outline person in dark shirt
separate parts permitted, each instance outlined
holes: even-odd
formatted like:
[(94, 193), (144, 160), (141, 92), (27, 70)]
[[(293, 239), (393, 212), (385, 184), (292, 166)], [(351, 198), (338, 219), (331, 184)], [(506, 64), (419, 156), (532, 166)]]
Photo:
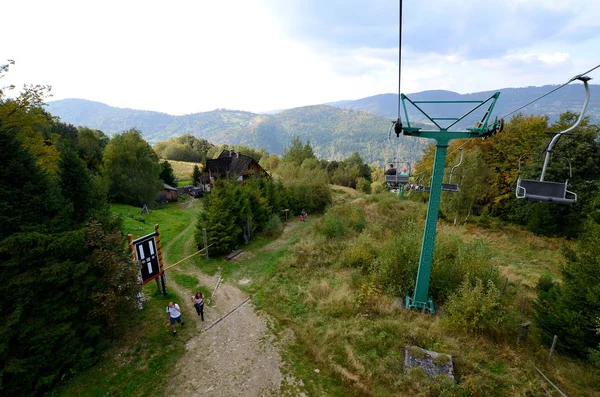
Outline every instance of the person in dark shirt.
[(398, 171), (394, 168), (393, 164), (389, 164), (389, 168), (386, 170), (385, 175), (396, 175), (396, 171)]

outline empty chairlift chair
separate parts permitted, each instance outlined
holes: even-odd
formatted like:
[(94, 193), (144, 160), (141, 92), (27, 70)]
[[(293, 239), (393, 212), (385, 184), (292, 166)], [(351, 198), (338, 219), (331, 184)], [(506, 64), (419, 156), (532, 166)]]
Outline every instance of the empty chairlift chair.
[[(577, 202), (577, 197), (576, 193), (567, 190), (568, 183), (568, 179), (564, 182), (560, 182), (544, 181), (544, 179), (554, 146), (558, 141), (562, 135), (568, 133), (578, 126), (584, 116), (590, 97), (588, 82), (590, 78), (586, 76), (576, 76), (571, 80), (579, 80), (583, 82), (586, 92), (586, 99), (582, 109), (580, 115), (575, 124), (565, 130), (558, 133), (553, 137), (550, 143), (545, 151), (546, 155), (541, 175), (539, 180), (522, 179), (520, 175), (521, 171), (521, 162), (523, 155), (519, 159), (519, 174), (515, 193), (517, 198), (535, 201), (551, 202), (561, 204), (572, 204)], [(572, 170), (570, 161), (566, 157), (569, 167), (569, 177), (572, 178)]]
[[(568, 179), (564, 182), (555, 182), (549, 181), (524, 179), (520, 178), (521, 160), (523, 156), (521, 156), (519, 160), (519, 177), (517, 182), (516, 193), (517, 198), (520, 198), (533, 201), (551, 202), (561, 204), (574, 204), (577, 200), (577, 194), (568, 190), (567, 191)], [(570, 162), (566, 157), (569, 167), (569, 177), (572, 177), (572, 170)]]
[(452, 167), (450, 173), (449, 179), (449, 183), (442, 183), (442, 191), (455, 192), (459, 192), (460, 190), (458, 184), (453, 184), (452, 181), (453, 173), (455, 169), (461, 165), (463, 158), (464, 153), (462, 148), (460, 148), (460, 158), (459, 163)]

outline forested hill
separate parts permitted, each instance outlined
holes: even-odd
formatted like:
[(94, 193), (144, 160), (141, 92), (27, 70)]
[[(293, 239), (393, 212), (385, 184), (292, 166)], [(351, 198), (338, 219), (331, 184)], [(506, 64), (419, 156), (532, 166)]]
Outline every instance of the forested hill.
[[(304, 142), (309, 141), (318, 157), (330, 159), (341, 159), (349, 157), (353, 152), (358, 152), (367, 163), (383, 163), (390, 160), (396, 147), (391, 147), (388, 143), (388, 131), (390, 127), (390, 120), (366, 112), (323, 105), (310, 106), (286, 110), (276, 114), (262, 115), (247, 112), (221, 109), (181, 116), (175, 116), (156, 112), (116, 108), (101, 103), (78, 99), (67, 99), (50, 102), (48, 111), (61, 118), (63, 122), (98, 129), (109, 135), (115, 134), (134, 127), (142, 131), (145, 139), (152, 144), (186, 134), (191, 134), (198, 138), (203, 138), (217, 144), (244, 145), (257, 148), (265, 148), (268, 152), (281, 155), (285, 146), (289, 144), (295, 135)], [(399, 141), (398, 150), (401, 159), (412, 160), (420, 158), (422, 150), (427, 143), (423, 140), (404, 137)]]
[[(495, 106), (494, 115), (503, 116), (558, 87), (553, 85), (547, 85), (539, 87), (507, 88), (497, 90), (465, 94), (459, 94), (455, 92), (439, 90), (407, 94), (411, 100), (482, 100), (487, 98), (497, 91), (502, 92)], [(567, 86), (523, 109), (523, 114), (542, 115), (547, 115), (552, 122), (558, 120), (560, 114), (568, 110), (579, 112), (585, 99), (585, 91), (581, 82), (574, 82)], [(346, 100), (328, 103), (329, 105), (341, 108), (360, 110), (384, 117), (393, 118), (397, 117), (398, 101), (398, 94), (382, 94), (355, 100)], [(588, 115), (593, 123), (600, 123), (600, 85), (590, 85), (591, 96), (586, 115)], [(425, 110), (440, 117), (453, 117), (456, 113), (456, 108), (452, 105), (430, 104)]]

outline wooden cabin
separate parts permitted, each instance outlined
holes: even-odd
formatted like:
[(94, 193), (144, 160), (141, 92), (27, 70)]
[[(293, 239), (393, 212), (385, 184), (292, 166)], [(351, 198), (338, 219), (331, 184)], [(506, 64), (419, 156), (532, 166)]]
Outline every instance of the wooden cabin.
[(221, 153), (217, 159), (211, 159), (206, 161), (206, 171), (209, 175), (211, 183), (214, 183), (214, 178), (218, 177), (225, 178), (235, 178), (242, 182), (252, 177), (261, 177), (270, 178), (270, 176), (258, 163), (254, 158), (240, 154), (239, 152), (225, 150)]

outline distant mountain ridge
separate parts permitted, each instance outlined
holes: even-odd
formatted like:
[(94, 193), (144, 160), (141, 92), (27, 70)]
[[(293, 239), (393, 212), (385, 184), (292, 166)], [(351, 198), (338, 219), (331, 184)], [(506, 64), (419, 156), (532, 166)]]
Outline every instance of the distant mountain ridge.
[[(451, 91), (439, 90), (425, 91), (406, 95), (413, 101), (422, 100), (484, 100), (499, 90), (500, 96), (495, 107), (493, 115), (501, 117), (511, 112), (558, 87), (557, 85), (547, 85), (539, 87), (506, 88), (490, 91), (462, 94)], [(573, 83), (565, 87), (525, 108), (520, 111), (525, 114), (546, 115), (553, 121), (562, 113), (569, 110), (579, 113), (585, 99), (585, 91), (582, 83)], [(355, 100), (345, 100), (327, 103), (327, 105), (343, 108), (366, 111), (379, 116), (396, 119), (398, 110), (398, 94), (382, 94)], [(595, 123), (600, 123), (600, 85), (590, 85), (590, 100), (586, 114)], [(444, 117), (457, 113), (457, 108), (452, 108), (452, 105), (432, 104), (425, 111)]]
[[(298, 136), (303, 142), (310, 141), (318, 157), (330, 159), (344, 159), (356, 150), (367, 163), (382, 164), (391, 160), (395, 156), (407, 162), (420, 158), (422, 150), (430, 141), (408, 137), (390, 141), (388, 133), (392, 120), (397, 118), (398, 98), (397, 94), (382, 94), (356, 100), (348, 100), (284, 110), (268, 114), (259, 114), (243, 111), (222, 109), (179, 116), (159, 112), (117, 108), (102, 103), (80, 99), (67, 99), (48, 102), (48, 111), (68, 123), (98, 129), (110, 135), (124, 131), (134, 127), (142, 131), (146, 140), (152, 144), (185, 134), (191, 134), (217, 144), (240, 144), (258, 148), (265, 148), (268, 152), (281, 154), (294, 136)], [(572, 84), (522, 110), (525, 114), (545, 114), (553, 121), (566, 110), (580, 111), (585, 95), (581, 84)], [(499, 90), (501, 94), (492, 115), (501, 117), (551, 90), (557, 86), (509, 88)], [(407, 95), (411, 100), (484, 100), (496, 91), (462, 94), (450, 91), (436, 90)], [(438, 117), (458, 117), (473, 105), (455, 105), (434, 104), (423, 106), (427, 112)], [(591, 85), (591, 97), (587, 113), (593, 123), (600, 123), (600, 85)], [(429, 121), (417, 112), (410, 111), (411, 123), (422, 126)], [(481, 112), (472, 115), (464, 124), (472, 123), (481, 117)]]
[(367, 163), (382, 164), (391, 160), (396, 149), (403, 159), (412, 160), (419, 158), (427, 142), (415, 138), (405, 137), (392, 148), (388, 144), (388, 131), (391, 124), (389, 120), (366, 112), (323, 105), (315, 105), (281, 111), (275, 114), (257, 114), (249, 112), (221, 109), (181, 116), (175, 116), (157, 112), (118, 108), (92, 101), (77, 99), (66, 99), (48, 103), (48, 111), (65, 122), (97, 129), (111, 135), (133, 128), (141, 130), (145, 139), (152, 144), (185, 134), (191, 134), (217, 144), (244, 145), (257, 148), (263, 148), (269, 152), (281, 155), (294, 136), (298, 136), (303, 142), (309, 141), (318, 157), (338, 160), (348, 157), (354, 152), (358, 152)]

